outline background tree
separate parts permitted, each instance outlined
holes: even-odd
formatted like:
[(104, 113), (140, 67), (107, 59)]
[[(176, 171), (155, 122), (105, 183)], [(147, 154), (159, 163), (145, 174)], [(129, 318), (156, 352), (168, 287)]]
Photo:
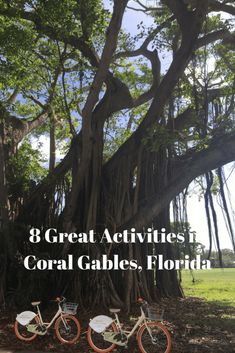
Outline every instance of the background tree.
[[(111, 233), (134, 227), (138, 232), (148, 227), (170, 229), (169, 204), (174, 200), (176, 221), (180, 220), (188, 185), (198, 176), (205, 175), (206, 184), (205, 197), (209, 228), (212, 214), (218, 246), (219, 240), (211, 193), (215, 168), (222, 191), (224, 181), (221, 166), (235, 159), (234, 138), (234, 36), (232, 20), (235, 10), (233, 3), (213, 0), (163, 0), (154, 8), (149, 8), (139, 0), (135, 2), (138, 8), (128, 7), (128, 0), (114, 0), (111, 14), (99, 0), (78, 1), (68, 0), (57, 3), (53, 1), (1, 1), (0, 13), (1, 27), (0, 42), (2, 67), (1, 72), (1, 131), (0, 148), (1, 216), (5, 223), (1, 237), (5, 244), (1, 258), (2, 268), (0, 284), (3, 301), (6, 287), (17, 288), (18, 298), (28, 299), (24, 287), (31, 288), (31, 294), (48, 291), (63, 292), (72, 288), (75, 298), (85, 304), (124, 305), (128, 307), (141, 294), (150, 300), (165, 295), (182, 295), (175, 271), (146, 271), (144, 263), (146, 254), (162, 253), (168, 258), (175, 257), (170, 244), (132, 244), (107, 247), (103, 244), (72, 246), (68, 244), (50, 246), (43, 242), (34, 246), (28, 242), (28, 230), (33, 225), (43, 229), (51, 226), (67, 232), (85, 232), (92, 228), (100, 235), (106, 226)], [(86, 254), (99, 259), (105, 252), (111, 259), (114, 254), (119, 254), (120, 258), (136, 258), (143, 269), (141, 273), (129, 271), (77, 271), (70, 275), (70, 281), (68, 286), (68, 274), (30, 274), (27, 285), (22, 283), (24, 272), (22, 266), (17, 272), (17, 285), (10, 275), (6, 286), (6, 264), (15, 272), (17, 250), (23, 256), (31, 251), (42, 257), (60, 258), (68, 253)], [(26, 138), (32, 138), (33, 134), (50, 137), (49, 168), (46, 177), (40, 166), (35, 164), (35, 154), (24, 144), (20, 147), (19, 143)], [(139, 33), (133, 38), (120, 28), (126, 11), (142, 11), (154, 17), (154, 25), (147, 29), (143, 23), (138, 26)], [(15, 174), (15, 167), (25, 160), (19, 160), (20, 152), (32, 154), (31, 165), (35, 175), (29, 171), (21, 189), (13, 190), (20, 177)], [(63, 145), (65, 156), (60, 162), (56, 159), (57, 144)], [(163, 56), (167, 56), (170, 65), (165, 64)], [(213, 61), (212, 70), (208, 65)], [(233, 239), (231, 220), (231, 239)]]

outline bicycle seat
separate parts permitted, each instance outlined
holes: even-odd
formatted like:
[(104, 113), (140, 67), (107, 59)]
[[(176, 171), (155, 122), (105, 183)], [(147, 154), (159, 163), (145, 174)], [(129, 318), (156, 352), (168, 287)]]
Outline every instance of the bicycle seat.
[(40, 304), (42, 302), (40, 301), (36, 302), (31, 302), (32, 307), (33, 306), (36, 306)]
[(120, 309), (115, 309), (111, 308), (109, 309), (110, 313), (118, 313), (122, 310)]

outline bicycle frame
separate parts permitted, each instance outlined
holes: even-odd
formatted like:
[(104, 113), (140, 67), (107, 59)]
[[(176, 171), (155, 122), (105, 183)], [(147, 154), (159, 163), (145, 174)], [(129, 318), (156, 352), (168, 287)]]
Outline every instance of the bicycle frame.
[[(123, 346), (127, 347), (129, 339), (136, 333), (139, 348), (141, 352), (145, 352), (146, 341), (142, 339), (147, 335), (150, 339), (148, 344), (157, 347), (158, 344), (162, 349), (165, 345), (165, 352), (170, 353), (171, 345), (171, 339), (170, 334), (166, 327), (159, 321), (163, 321), (162, 315), (158, 316), (158, 310), (153, 308), (145, 301), (140, 298), (138, 302), (141, 304), (140, 311), (140, 315), (130, 330), (126, 330), (123, 324), (120, 322), (118, 314), (121, 309), (110, 309), (110, 313), (114, 316), (112, 320), (109, 316), (102, 315), (93, 318), (89, 324), (88, 333), (88, 342), (94, 352), (111, 352), (117, 346)], [(100, 348), (103, 346), (102, 338), (110, 345), (106, 348)]]
[[(121, 326), (122, 326), (121, 324), (117, 313), (113, 314), (115, 315), (115, 319), (114, 321), (117, 327), (120, 332), (126, 334), (128, 341), (131, 336), (132, 336), (142, 323), (146, 324), (146, 321), (147, 323), (146, 317), (142, 308), (140, 308), (141, 312), (141, 316), (138, 319), (136, 323), (132, 329), (131, 331), (123, 330)], [(149, 332), (148, 326), (146, 325), (148, 330)], [(150, 334), (151, 336), (151, 334), (149, 331)]]
[(58, 317), (61, 316), (61, 318), (66, 328), (67, 326), (65, 320), (63, 318), (63, 314), (62, 316), (63, 311), (60, 305), (60, 304), (57, 305), (59, 306), (58, 310), (50, 322), (44, 322), (40, 311), (39, 305), (36, 306), (37, 310), (37, 314), (39, 318), (39, 325), (45, 325), (47, 330), (51, 327)]

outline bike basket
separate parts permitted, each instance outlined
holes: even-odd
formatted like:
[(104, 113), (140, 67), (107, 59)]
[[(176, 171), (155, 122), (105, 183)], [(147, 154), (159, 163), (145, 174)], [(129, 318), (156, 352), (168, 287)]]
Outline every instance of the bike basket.
[(153, 307), (149, 306), (146, 308), (145, 309), (145, 315), (147, 319), (154, 321), (162, 321), (163, 319), (164, 310), (160, 311), (157, 309)]
[(67, 302), (62, 305), (62, 309), (64, 313), (69, 314), (75, 315), (77, 311), (78, 304), (69, 302)]

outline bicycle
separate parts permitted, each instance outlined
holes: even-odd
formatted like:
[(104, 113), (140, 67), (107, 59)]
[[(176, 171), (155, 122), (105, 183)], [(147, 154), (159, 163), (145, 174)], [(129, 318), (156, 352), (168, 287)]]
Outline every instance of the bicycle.
[(47, 333), (51, 326), (55, 323), (55, 327), (56, 335), (58, 339), (61, 343), (73, 344), (79, 339), (81, 330), (79, 320), (73, 315), (76, 315), (78, 305), (76, 303), (72, 303), (66, 302), (66, 298), (62, 297), (63, 298), (56, 298), (54, 301), (58, 303), (58, 309), (56, 313), (50, 322), (44, 322), (41, 314), (39, 306), (41, 302), (31, 302), (32, 306), (37, 308), (37, 314), (32, 311), (25, 311), (18, 315), (17, 314), (16, 320), (14, 326), (14, 330), (17, 337), (19, 339), (26, 342), (30, 342), (34, 340), (38, 335), (43, 336)]
[(163, 310), (161, 315), (143, 299), (139, 299), (138, 301), (141, 305), (140, 309), (141, 314), (131, 331), (123, 330), (118, 315), (121, 309), (108, 309), (116, 317), (113, 319), (104, 315), (97, 316), (90, 321), (88, 329), (88, 342), (90, 346), (95, 352), (102, 353), (107, 353), (113, 351), (118, 346), (122, 346), (126, 347), (130, 338), (138, 328), (137, 335), (137, 340), (141, 353), (169, 353), (171, 350), (171, 337), (169, 332), (165, 326), (161, 322), (163, 319)]

